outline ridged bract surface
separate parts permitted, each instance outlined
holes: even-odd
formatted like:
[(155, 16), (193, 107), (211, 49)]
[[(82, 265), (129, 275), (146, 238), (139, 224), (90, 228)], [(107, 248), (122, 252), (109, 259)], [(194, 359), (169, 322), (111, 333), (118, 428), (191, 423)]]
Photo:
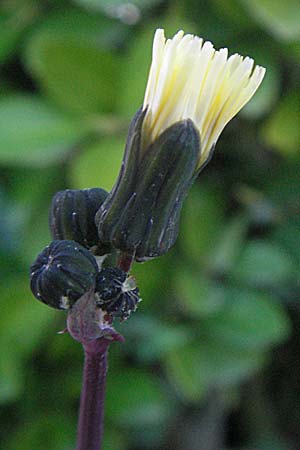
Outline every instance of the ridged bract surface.
[(95, 224), (95, 215), (98, 210), (108, 195), (106, 191), (100, 188), (91, 188), (93, 189), (75, 190), (66, 190), (57, 192), (53, 197), (50, 209), (49, 222), (51, 233), (53, 239), (70, 239), (75, 241), (88, 248), (97, 245), (99, 242), (97, 228)]
[(36, 260), (32, 265), (30, 270), (31, 286), (31, 290), (37, 299), (56, 309), (69, 309), (76, 301), (80, 297), (93, 286), (98, 270), (96, 259), (89, 251), (75, 241), (67, 240), (56, 240), (46, 247), (38, 256)]

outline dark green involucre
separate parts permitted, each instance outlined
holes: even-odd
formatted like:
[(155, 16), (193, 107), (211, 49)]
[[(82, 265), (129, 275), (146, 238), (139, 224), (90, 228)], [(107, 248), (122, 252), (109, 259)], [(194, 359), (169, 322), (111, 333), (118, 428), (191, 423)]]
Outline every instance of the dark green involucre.
[(110, 244), (115, 248), (135, 256), (137, 261), (142, 261), (165, 254), (177, 239), (180, 214), (183, 202), (194, 179), (198, 162), (200, 145), (200, 137), (191, 120), (185, 120), (178, 122), (167, 129), (150, 145), (146, 148), (141, 149), (141, 133), (145, 112), (139, 110), (130, 126), (122, 167), (117, 181), (112, 191), (101, 206), (95, 218), (101, 243)]
[(94, 285), (98, 268), (95, 257), (85, 248), (76, 242), (68, 240), (56, 240), (51, 243), (40, 253), (30, 269), (31, 289), (36, 298), (54, 308), (59, 309), (68, 309), (86, 292)]
[(99, 243), (97, 228), (95, 224), (95, 215), (98, 210), (108, 195), (106, 191), (100, 188), (91, 188), (93, 189), (75, 190), (68, 190), (60, 191), (55, 194), (52, 200), (49, 217), (49, 223), (52, 236), (54, 240), (73, 240), (88, 248), (98, 245), (98, 254), (106, 253), (108, 249), (100, 248)]

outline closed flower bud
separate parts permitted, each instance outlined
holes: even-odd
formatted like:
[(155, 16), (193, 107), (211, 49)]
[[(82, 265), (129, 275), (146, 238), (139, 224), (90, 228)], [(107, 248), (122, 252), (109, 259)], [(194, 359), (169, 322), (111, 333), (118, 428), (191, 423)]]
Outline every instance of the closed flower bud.
[(96, 305), (113, 317), (117, 317), (124, 321), (129, 317), (130, 313), (135, 311), (137, 307), (137, 304), (140, 300), (138, 287), (137, 289), (133, 276), (127, 277), (127, 273), (117, 268), (104, 268), (98, 274), (96, 280)]
[(115, 248), (134, 255), (140, 261), (162, 255), (168, 251), (177, 238), (179, 217), (183, 202), (193, 180), (198, 161), (199, 141), (199, 134), (190, 120), (178, 122), (167, 129), (150, 145), (146, 152), (141, 153), (140, 144), (141, 127), (143, 123), (144, 113), (139, 112), (134, 120), (129, 134), (127, 147), (122, 168), (116, 185), (96, 215), (96, 219), (100, 240), (105, 243), (111, 243)]
[(69, 240), (56, 240), (46, 247), (38, 256), (36, 260), (32, 265), (30, 270), (31, 290), (36, 298), (54, 308), (59, 309), (69, 309), (76, 301), (80, 297), (92, 287), (95, 282), (96, 275), (98, 271), (98, 267), (95, 257), (86, 249), (76, 242)]
[[(56, 240), (73, 240), (88, 248), (90, 248), (99, 244), (98, 234), (95, 222), (95, 215), (97, 211), (106, 198), (108, 194), (105, 190), (98, 188), (81, 190), (66, 190), (57, 192), (52, 199), (52, 203), (50, 208), (49, 221), (52, 238)], [(104, 253), (107, 252), (107, 249), (102, 249)]]

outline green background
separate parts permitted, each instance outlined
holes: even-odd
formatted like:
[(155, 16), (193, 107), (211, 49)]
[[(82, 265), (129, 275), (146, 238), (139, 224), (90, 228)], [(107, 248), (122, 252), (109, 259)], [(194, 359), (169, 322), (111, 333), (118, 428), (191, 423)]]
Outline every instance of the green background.
[(176, 1), (138, 0), (125, 4), (120, 0), (2, 0), (0, 10), (0, 266), (0, 421), (0, 448), (4, 450), (74, 450), (83, 357), (81, 347), (67, 335), (55, 334), (65, 327), (65, 314), (51, 309), (35, 300), (28, 287), (29, 265), (50, 239), (47, 222), (49, 202), (57, 190), (100, 186), (110, 190), (118, 173), (130, 119), (142, 102), (151, 56), (152, 37), (156, 27), (164, 27), (169, 37), (180, 28), (211, 40), (217, 48), (228, 47), (231, 51), (251, 56), (268, 70), (266, 77), (255, 98), (226, 128), (219, 140), (213, 160), (204, 170), (190, 192), (182, 214), (179, 240), (167, 255), (133, 268), (144, 301), (128, 322), (115, 326), (127, 338), (125, 343), (110, 346), (104, 450), (295, 450), (300, 444), (300, 332), (300, 277), (300, 9), (298, 0), (196, 0)]

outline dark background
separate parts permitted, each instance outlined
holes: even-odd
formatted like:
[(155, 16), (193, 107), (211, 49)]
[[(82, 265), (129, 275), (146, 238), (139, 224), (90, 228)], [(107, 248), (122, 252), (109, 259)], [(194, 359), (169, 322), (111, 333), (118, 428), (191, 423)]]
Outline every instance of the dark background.
[(81, 347), (67, 335), (56, 335), (65, 325), (65, 314), (51, 309), (35, 300), (28, 288), (29, 265), (50, 239), (47, 222), (49, 202), (56, 190), (99, 186), (110, 190), (117, 175), (121, 160), (129, 121), (142, 102), (151, 56), (152, 38), (156, 27), (164, 27), (168, 38), (180, 28), (211, 40), (217, 48), (224, 47), (254, 57), (257, 63), (267, 68), (267, 75), (258, 93), (245, 109), (229, 124), (219, 140), (214, 157), (191, 190), (182, 214), (180, 237), (168, 255), (133, 267), (143, 300), (136, 314), (126, 323), (116, 326), (126, 336), (126, 343), (111, 345), (106, 405), (105, 450), (294, 450), (300, 447), (300, 338), (299, 333), (300, 253), (300, 9), (298, 0), (194, 0), (178, 1), (138, 0), (125, 4), (120, 0), (80, 0), (68, 1), (2, 0), (0, 8), (0, 213), (0, 347), (0, 390), (1, 450), (70, 450), (74, 448), (83, 356)]

